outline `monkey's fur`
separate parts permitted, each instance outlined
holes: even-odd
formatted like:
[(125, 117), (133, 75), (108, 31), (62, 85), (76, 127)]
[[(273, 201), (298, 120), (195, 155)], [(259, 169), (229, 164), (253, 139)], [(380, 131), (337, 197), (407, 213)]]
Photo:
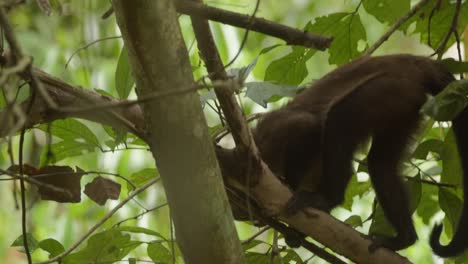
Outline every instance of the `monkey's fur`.
[[(314, 207), (328, 212), (343, 202), (345, 189), (352, 175), (351, 167), (353, 154), (360, 143), (372, 137), (372, 145), (368, 155), (369, 174), (377, 197), (387, 218), (396, 230), (396, 237), (376, 236), (372, 248), (383, 246), (393, 250), (400, 250), (413, 244), (417, 239), (409, 207), (409, 200), (398, 167), (410, 138), (416, 131), (420, 120), (420, 109), (426, 100), (426, 94), (436, 95), (455, 78), (438, 62), (423, 57), (408, 55), (389, 55), (377, 57), (363, 57), (342, 66), (329, 73), (298, 95), (285, 107), (267, 114), (260, 119), (253, 133), (262, 158), (274, 173), (278, 177), (296, 193), (288, 206), (292, 211), (308, 206)], [(431, 246), (436, 254), (445, 257), (457, 255), (468, 246), (468, 206), (464, 203), (459, 226), (448, 246), (442, 246), (439, 242), (442, 226), (436, 225), (431, 235)], [(464, 172), (464, 193), (468, 192), (468, 110), (464, 109), (453, 122), (453, 128), (455, 133)], [(246, 173), (246, 169), (233, 158), (235, 151), (223, 152), (218, 150), (218, 157), (224, 174)]]

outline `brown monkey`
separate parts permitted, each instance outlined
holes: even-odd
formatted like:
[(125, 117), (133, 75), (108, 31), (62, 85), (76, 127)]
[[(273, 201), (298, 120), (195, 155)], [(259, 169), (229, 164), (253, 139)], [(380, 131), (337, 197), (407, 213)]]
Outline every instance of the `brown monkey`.
[[(386, 216), (397, 232), (396, 237), (376, 236), (371, 249), (383, 246), (393, 250), (400, 250), (413, 244), (417, 238), (412, 219), (406, 190), (398, 171), (398, 167), (410, 138), (417, 129), (420, 119), (420, 109), (426, 100), (426, 94), (436, 95), (449, 83), (455, 79), (440, 63), (423, 57), (408, 55), (390, 55), (377, 57), (363, 57), (338, 68), (323, 77), (297, 96), (285, 107), (267, 114), (260, 120), (254, 132), (254, 138), (259, 148), (262, 158), (276, 175), (292, 188), (295, 194), (289, 205), (289, 209), (293, 211), (309, 206), (328, 211), (342, 203), (346, 187), (352, 174), (351, 163), (356, 147), (367, 138), (372, 137), (372, 146), (368, 156), (369, 174), (378, 199)], [(465, 202), (458, 228), (451, 243), (446, 246), (441, 246), (438, 241), (442, 226), (436, 226), (431, 237), (431, 245), (435, 253), (441, 256), (451, 256), (461, 253), (468, 245), (468, 208)], [(453, 122), (454, 129), (461, 157), (464, 173), (464, 192), (468, 193), (468, 110), (464, 109)]]

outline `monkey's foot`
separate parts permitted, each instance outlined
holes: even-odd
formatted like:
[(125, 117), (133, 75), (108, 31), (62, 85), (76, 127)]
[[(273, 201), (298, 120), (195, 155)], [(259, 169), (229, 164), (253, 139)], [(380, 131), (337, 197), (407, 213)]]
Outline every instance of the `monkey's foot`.
[(369, 252), (373, 253), (374, 252), (380, 247), (384, 247), (393, 251), (396, 251), (404, 249), (414, 244), (417, 239), (417, 237), (414, 233), (414, 235), (409, 235), (392, 237), (381, 235), (373, 235), (371, 236), (373, 241), (369, 247), (368, 248)]
[(294, 193), (293, 197), (289, 200), (286, 206), (286, 213), (293, 214), (303, 209), (308, 207), (312, 207), (323, 211), (328, 212), (332, 209), (329, 203), (325, 197), (317, 192), (299, 191)]

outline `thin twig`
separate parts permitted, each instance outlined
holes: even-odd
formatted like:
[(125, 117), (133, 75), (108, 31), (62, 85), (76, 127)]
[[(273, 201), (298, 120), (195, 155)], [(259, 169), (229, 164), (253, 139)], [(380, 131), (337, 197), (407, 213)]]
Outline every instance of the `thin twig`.
[(136, 220), (142, 216), (148, 213), (159, 209), (163, 207), (168, 205), (168, 203), (167, 202), (149, 209), (145, 209), (143, 212), (129, 218), (124, 219), (114, 224), (112, 227), (116, 227), (121, 225), (123, 223), (132, 220)]
[(32, 259), (28, 241), (27, 230), (27, 221), (26, 202), (25, 191), (26, 193), (25, 186), (23, 176), (24, 176), (23, 171), (23, 154), (24, 138), (26, 129), (24, 126), (21, 131), (19, 145), (19, 173), (22, 177), (20, 180), (21, 203), (21, 220), (22, 231), (23, 245), (27, 259), (29, 264), (32, 264)]
[(65, 65), (65, 69), (66, 69), (73, 58), (76, 54), (83, 50), (85, 50), (91, 46), (97, 43), (107, 40), (118, 39), (123, 37), (121, 36), (110, 36), (112, 37), (107, 37), (95, 40), (81, 47), (80, 47), (74, 51), (67, 61)]
[(270, 229), (272, 227), (268, 226), (266, 226), (262, 228), (250, 237), (247, 239), (241, 242), (242, 245), (245, 245), (251, 242), (257, 238), (259, 236)]
[(158, 177), (153, 179), (130, 194), (127, 198), (122, 201), (109, 212), (97, 223), (90, 229), (76, 242), (69, 248), (60, 254), (46, 261), (38, 263), (36, 264), (47, 264), (56, 262), (60, 262), (63, 258), (69, 254), (74, 250), (90, 236), (110, 218), (122, 207), (131, 200), (137, 195), (145, 190), (151, 186), (155, 183), (161, 179)]
[[(71, 114), (70, 113), (75, 114), (107, 109), (126, 107), (146, 102), (171, 96), (179, 95), (197, 91), (203, 89), (210, 87), (210, 86), (195, 84), (188, 88), (159, 92), (153, 92), (148, 94), (144, 96), (140, 96), (137, 100), (133, 100), (113, 101), (96, 104), (80, 107), (62, 107), (56, 110), (59, 112)], [(231, 87), (230, 83), (233, 83), (229, 80), (225, 81), (213, 81), (211, 87)]]
[(406, 14), (397, 20), (395, 24), (391, 27), (369, 48), (366, 51), (363, 55), (366, 56), (371, 54), (387, 40), (401, 25), (407, 21), (412, 17), (425, 5), (430, 1), (428, 0), (422, 0), (417, 4)]
[(231, 61), (226, 64), (225, 67), (226, 68), (227, 68), (233, 64), (240, 54), (247, 41), (250, 30), (250, 26), (251, 27), (259, 8), (260, 2), (260, 0), (257, 0), (256, 5), (252, 14), (249, 20), (249, 24), (246, 29), (243, 39), (239, 48), (236, 54)]

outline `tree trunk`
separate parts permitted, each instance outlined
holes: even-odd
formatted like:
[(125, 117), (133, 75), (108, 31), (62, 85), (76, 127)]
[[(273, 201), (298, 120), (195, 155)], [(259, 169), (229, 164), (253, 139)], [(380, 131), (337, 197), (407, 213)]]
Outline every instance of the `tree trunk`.
[[(221, 176), (205, 121), (198, 94), (193, 92), (156, 99), (143, 104), (144, 114), (150, 147), (161, 175), (174, 221), (177, 240), (187, 263), (243, 263), (244, 259), (223, 185)], [(113, 5), (129, 56), (130, 61), (137, 85), (137, 96), (143, 96), (153, 92), (158, 92), (183, 89), (193, 86), (194, 82), (186, 48), (182, 38), (175, 9), (171, 0), (138, 0), (134, 1), (114, 0)]]

